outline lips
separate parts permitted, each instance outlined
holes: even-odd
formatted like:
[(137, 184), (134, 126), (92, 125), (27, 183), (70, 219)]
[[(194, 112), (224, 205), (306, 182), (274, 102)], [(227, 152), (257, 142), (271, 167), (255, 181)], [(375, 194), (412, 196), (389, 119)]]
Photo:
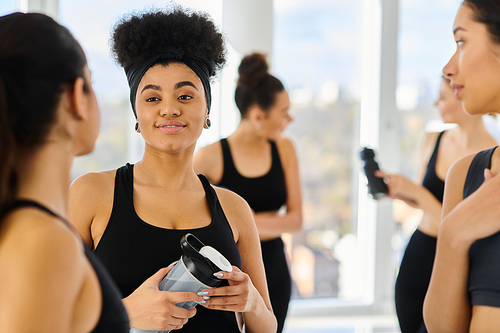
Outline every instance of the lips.
[(185, 128), (184, 124), (177, 121), (165, 121), (160, 123), (157, 127), (159, 131), (165, 134), (175, 134), (180, 132)]
[(451, 84), (450, 86), (451, 88), (454, 92), (455, 98), (459, 99), (458, 98), (460, 93), (464, 87), (464, 86), (457, 84)]

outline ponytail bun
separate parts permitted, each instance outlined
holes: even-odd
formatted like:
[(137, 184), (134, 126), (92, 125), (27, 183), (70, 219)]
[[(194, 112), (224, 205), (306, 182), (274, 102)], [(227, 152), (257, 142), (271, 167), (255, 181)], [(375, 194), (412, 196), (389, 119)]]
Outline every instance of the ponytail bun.
[(264, 54), (258, 53), (253, 53), (243, 58), (240, 65), (238, 69), (239, 77), (237, 85), (247, 89), (252, 90), (259, 86), (269, 74), (268, 69), (269, 68)]

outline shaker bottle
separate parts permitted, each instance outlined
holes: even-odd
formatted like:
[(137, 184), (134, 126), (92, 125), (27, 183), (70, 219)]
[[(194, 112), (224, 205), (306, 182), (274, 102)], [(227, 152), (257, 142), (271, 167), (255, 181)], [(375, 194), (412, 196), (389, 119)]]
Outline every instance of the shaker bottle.
[[(222, 281), (212, 275), (222, 270), (223, 271), (232, 272), (232, 266), (226, 258), (211, 246), (206, 246), (197, 238), (192, 233), (188, 233), (180, 239), (180, 244), (183, 254), (179, 260), (171, 264), (169, 267), (174, 266), (158, 285), (159, 289), (165, 291), (192, 292), (196, 293), (205, 289), (214, 288), (218, 286)], [(130, 333), (166, 333), (171, 331), (142, 330), (135, 328), (131, 328)], [(192, 308), (198, 304), (194, 301), (176, 303), (177, 306), (187, 309)]]
[(383, 179), (374, 175), (375, 171), (379, 170), (378, 163), (374, 160), (375, 155), (374, 151), (366, 147), (360, 152), (361, 159), (365, 162), (364, 167), (365, 174), (367, 178), (369, 191), (372, 195), (374, 199), (379, 199), (385, 196), (388, 192), (388, 188)]

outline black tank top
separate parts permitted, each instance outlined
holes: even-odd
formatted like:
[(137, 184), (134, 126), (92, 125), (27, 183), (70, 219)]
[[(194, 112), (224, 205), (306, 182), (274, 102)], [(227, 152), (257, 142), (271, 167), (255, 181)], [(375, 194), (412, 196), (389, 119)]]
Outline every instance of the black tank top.
[(226, 138), (220, 141), (222, 146), (224, 167), (222, 179), (217, 186), (225, 187), (233, 191), (245, 199), (254, 212), (275, 211), (280, 209), (286, 203), (287, 193), (283, 170), (278, 151), (275, 142), (269, 141), (271, 145), (272, 163), (271, 167), (268, 173), (260, 177), (248, 178), (241, 175), (236, 169), (229, 146)]
[[(500, 232), (489, 237), (478, 240), (472, 245), (469, 251), (469, 259), (470, 263), (469, 274), (468, 289), (472, 305), (482, 305), (487, 306), (500, 307), (500, 267), (498, 264), (500, 261)], [(470, 165), (464, 186), (463, 199), (467, 197), (477, 190), (484, 181), (484, 168), (491, 168), (491, 158), (496, 147), (477, 153)]]
[(444, 131), (439, 134), (436, 142), (434, 150), (427, 166), (427, 170), (422, 183), (422, 186), (429, 190), (435, 197), (438, 201), (442, 203), (444, 194), (444, 188), (445, 184), (444, 181), (439, 178), (436, 173), (436, 162), (440, 143), (442, 136), (445, 131)]
[[(241, 268), (241, 258), (230, 226), (222, 209), (215, 191), (203, 175), (198, 176), (203, 185), (212, 214), (212, 221), (208, 226), (196, 229), (190, 229), (178, 230), (156, 227), (140, 219), (135, 210), (133, 198), (133, 165), (128, 164), (116, 170), (113, 208), (107, 227), (96, 249), (95, 253), (104, 264), (126, 298), (145, 281), (160, 269), (180, 259), (182, 252), (179, 241), (187, 233), (192, 233), (206, 245), (210, 245), (219, 251), (233, 265)], [(175, 332), (240, 332), (233, 312), (220, 311), (207, 309), (201, 306), (197, 306), (197, 313), (182, 329)]]
[[(121, 299), (121, 294), (102, 264), (94, 255), (90, 249), (83, 243), (85, 254), (97, 275), (101, 287), (102, 303), (102, 311), (98, 323), (92, 332), (97, 333), (128, 333), (130, 329), (127, 313)], [(10, 209), (11, 210), (21, 207), (34, 207), (44, 211), (65, 223), (69, 228), (73, 230), (72, 226), (63, 218), (59, 216), (44, 206), (32, 201), (24, 200), (20, 200), (14, 202)]]

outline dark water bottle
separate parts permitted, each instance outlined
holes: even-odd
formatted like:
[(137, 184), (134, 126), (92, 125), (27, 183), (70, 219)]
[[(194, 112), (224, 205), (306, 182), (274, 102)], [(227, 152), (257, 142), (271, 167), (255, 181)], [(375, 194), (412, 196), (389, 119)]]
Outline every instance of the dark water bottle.
[(365, 147), (360, 153), (361, 160), (365, 161), (364, 162), (364, 171), (368, 181), (368, 185), (369, 191), (374, 199), (379, 199), (384, 197), (388, 192), (387, 186), (382, 178), (375, 176), (375, 171), (379, 170), (378, 163), (374, 160), (375, 155), (374, 150)]

